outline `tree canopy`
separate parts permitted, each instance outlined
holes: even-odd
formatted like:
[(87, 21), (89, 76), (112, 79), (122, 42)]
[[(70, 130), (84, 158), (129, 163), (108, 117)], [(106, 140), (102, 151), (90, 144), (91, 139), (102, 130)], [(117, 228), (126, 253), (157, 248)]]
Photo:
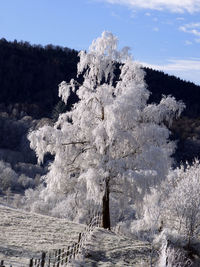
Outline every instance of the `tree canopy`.
[[(65, 216), (70, 219), (82, 221), (86, 220), (89, 211), (95, 207), (102, 209), (104, 228), (110, 228), (110, 215), (112, 224), (134, 216), (136, 212), (140, 214), (137, 208), (141, 202), (145, 193), (149, 191), (151, 186), (159, 184), (166, 176), (171, 165), (171, 156), (174, 151), (175, 146), (173, 142), (169, 140), (170, 132), (167, 127), (172, 121), (174, 117), (178, 117), (184, 108), (184, 103), (176, 101), (174, 97), (164, 96), (158, 104), (148, 104), (150, 93), (147, 89), (144, 79), (145, 73), (139, 64), (133, 61), (126, 46), (121, 51), (117, 50), (117, 38), (108, 32), (103, 32), (101, 37), (93, 41), (88, 52), (83, 51), (79, 53), (80, 60), (77, 66), (77, 75), (84, 75), (82, 84), (73, 79), (68, 83), (63, 81), (59, 86), (59, 95), (66, 104), (71, 91), (76, 92), (79, 100), (70, 111), (61, 114), (53, 127), (45, 126), (29, 134), (30, 145), (36, 152), (39, 162), (42, 162), (44, 155), (51, 152), (55, 157), (49, 168), (49, 171), (45, 178), (46, 186), (40, 192), (40, 200), (50, 203), (51, 209), (64, 207)], [(115, 77), (116, 62), (120, 63), (120, 74), (117, 81)]]

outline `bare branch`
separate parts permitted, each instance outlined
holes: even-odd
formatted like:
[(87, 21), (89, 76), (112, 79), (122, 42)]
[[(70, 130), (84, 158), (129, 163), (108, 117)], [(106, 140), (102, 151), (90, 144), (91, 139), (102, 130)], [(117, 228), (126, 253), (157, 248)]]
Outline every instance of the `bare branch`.
[(89, 144), (89, 141), (71, 141), (73, 142), (66, 143), (62, 143), (62, 145), (67, 145), (65, 146), (70, 145), (83, 144)]
[(124, 158), (128, 157), (132, 155), (132, 156), (140, 152), (139, 151), (139, 149), (138, 151), (139, 147), (137, 148), (133, 151), (120, 157), (120, 158)]
[(88, 150), (93, 149), (95, 149), (95, 147), (90, 147), (86, 148), (81, 149), (81, 151), (79, 151), (79, 152), (74, 158), (69, 165), (73, 164), (75, 161), (80, 155)]
[(89, 99), (88, 103), (87, 103), (88, 105), (91, 101), (95, 100), (100, 104), (101, 108), (101, 116), (96, 118), (99, 118), (97, 119), (104, 120), (105, 118), (105, 116), (104, 107), (101, 101), (95, 96), (95, 97)]

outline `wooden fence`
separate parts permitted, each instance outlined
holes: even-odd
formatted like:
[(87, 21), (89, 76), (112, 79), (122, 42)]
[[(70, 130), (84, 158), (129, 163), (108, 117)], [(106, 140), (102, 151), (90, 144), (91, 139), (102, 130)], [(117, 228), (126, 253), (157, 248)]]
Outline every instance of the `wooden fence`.
[[(90, 223), (86, 226), (86, 230), (79, 234), (77, 242), (73, 242), (71, 245), (66, 248), (62, 248), (57, 250), (53, 250), (46, 252), (42, 252), (40, 258), (31, 258), (29, 261), (29, 265), (26, 266), (29, 267), (64, 267), (66, 266), (74, 260), (80, 255), (83, 255), (83, 251), (85, 247), (87, 241), (89, 237), (94, 229), (94, 227), (100, 227), (101, 221), (101, 215), (99, 212), (91, 219)], [(11, 262), (7, 262), (1, 259), (0, 263), (0, 267), (22, 267), (22, 265), (18, 264), (12, 264)]]

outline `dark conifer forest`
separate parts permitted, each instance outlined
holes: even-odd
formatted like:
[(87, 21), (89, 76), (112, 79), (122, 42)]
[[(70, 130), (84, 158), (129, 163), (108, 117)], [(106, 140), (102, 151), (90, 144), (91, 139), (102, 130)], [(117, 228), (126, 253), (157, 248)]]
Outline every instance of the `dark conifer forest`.
[(58, 84), (64, 80), (68, 80), (75, 75), (77, 62), (78, 62), (77, 51), (52, 45), (48, 45), (44, 47), (37, 45), (32, 46), (26, 42), (8, 42), (4, 39), (0, 39), (0, 86), (1, 90), (0, 99), (0, 103), (7, 105), (18, 103), (22, 109), (29, 115), (36, 117), (50, 116), (53, 108), (59, 100), (58, 97)]
[[(49, 45), (44, 47), (40, 45), (31, 45), (27, 42), (9, 42), (4, 39), (0, 39), (0, 88), (1, 92), (0, 97), (1, 109), (17, 103), (17, 107), (33, 117), (40, 118), (44, 116), (51, 117), (53, 109), (59, 107), (58, 88), (58, 84), (64, 80), (68, 81), (76, 75), (76, 65), (79, 60), (78, 55), (78, 51), (64, 47)], [(175, 76), (171, 76), (162, 72), (153, 70), (145, 67), (146, 75), (146, 81), (148, 88), (152, 93), (150, 101), (158, 103), (162, 95), (171, 95), (175, 96), (177, 100), (183, 100), (187, 108), (182, 115), (192, 118), (196, 118), (200, 116), (200, 87), (192, 83), (181, 80)], [(72, 95), (69, 105), (78, 100)]]

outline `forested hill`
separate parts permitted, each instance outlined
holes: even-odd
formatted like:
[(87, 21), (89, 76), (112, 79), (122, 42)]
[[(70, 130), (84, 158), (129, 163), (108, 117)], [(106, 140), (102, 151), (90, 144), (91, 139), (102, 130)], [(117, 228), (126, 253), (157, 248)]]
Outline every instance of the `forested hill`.
[(163, 72), (154, 70), (153, 69), (145, 68), (146, 74), (146, 81), (148, 85), (148, 88), (152, 93), (150, 97), (150, 101), (155, 102), (161, 101), (160, 100), (162, 95), (170, 95), (174, 96), (177, 100), (182, 100), (186, 105), (186, 109), (183, 113), (183, 116), (184, 115), (191, 118), (195, 118), (200, 116), (200, 86), (198, 86), (193, 83), (182, 80), (181, 79), (171, 75), (169, 75)]
[[(78, 59), (78, 52), (72, 49), (49, 45), (43, 47), (39, 45), (31, 45), (26, 42), (9, 42), (2, 38), (0, 42), (0, 111), (12, 112), (14, 108), (16, 114), (20, 111), (37, 118), (44, 116), (51, 116), (53, 109), (59, 100), (58, 95), (58, 84), (64, 80), (68, 81), (75, 76)], [(146, 74), (146, 81), (149, 89), (152, 93), (150, 100), (156, 102), (160, 100), (161, 95), (166, 95), (170, 94), (176, 97), (177, 100), (182, 99), (185, 103), (187, 107), (185, 111), (185, 115), (191, 118), (200, 117), (200, 87), (190, 82), (183, 81), (176, 77), (167, 75), (162, 72), (145, 68)], [(75, 101), (74, 96), (71, 97), (71, 104)]]
[(53, 108), (58, 101), (58, 84), (64, 80), (68, 80), (76, 75), (76, 67), (78, 60), (78, 52), (74, 50), (57, 46), (49, 45), (43, 47), (39, 45), (31, 45), (27, 42), (9, 42), (4, 39), (0, 39), (0, 88), (1, 92), (0, 94), (1, 112), (4, 108), (3, 102), (9, 109), (13, 109), (12, 104), (20, 103), (20, 105), (15, 105), (14, 109), (23, 109), (27, 114), (37, 118), (45, 116), (50, 116)]

